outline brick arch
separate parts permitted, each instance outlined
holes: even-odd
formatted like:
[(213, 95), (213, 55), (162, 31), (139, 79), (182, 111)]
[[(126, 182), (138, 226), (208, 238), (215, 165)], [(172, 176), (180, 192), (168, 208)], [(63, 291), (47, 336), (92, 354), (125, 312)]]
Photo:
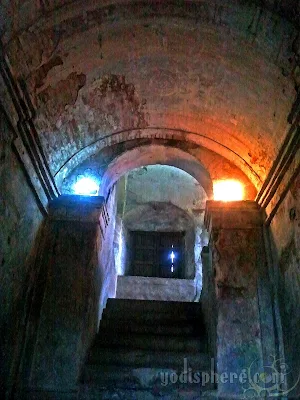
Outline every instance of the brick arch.
[(254, 186), (254, 187), (259, 188), (261, 184), (261, 178), (247, 162), (238, 154), (231, 149), (225, 146), (221, 143), (215, 141), (206, 136), (197, 133), (175, 129), (153, 128), (145, 128), (143, 129), (134, 129), (126, 130), (107, 135), (83, 148), (72, 156), (55, 174), (55, 179), (58, 187), (61, 187), (63, 180), (67, 177), (69, 173), (82, 163), (91, 157), (94, 156), (106, 148), (119, 143), (124, 143), (128, 141), (133, 141), (137, 139), (152, 139), (175, 140), (196, 144), (214, 152), (230, 161), (245, 174)]
[(100, 189), (100, 195), (106, 196), (109, 190), (118, 180), (122, 176), (133, 169), (147, 165), (153, 165), (157, 164), (173, 166), (183, 170), (195, 178), (201, 185), (205, 191), (209, 199), (213, 197), (212, 181), (209, 173), (194, 156), (178, 148), (159, 145), (149, 145), (145, 146), (141, 146), (125, 152), (110, 163), (102, 179), (102, 183)]

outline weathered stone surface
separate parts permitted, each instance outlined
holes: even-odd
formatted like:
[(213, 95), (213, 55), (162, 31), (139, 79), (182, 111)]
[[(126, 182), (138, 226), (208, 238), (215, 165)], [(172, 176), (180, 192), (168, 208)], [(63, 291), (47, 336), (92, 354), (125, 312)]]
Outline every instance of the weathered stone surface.
[(201, 253), (202, 267), (202, 274), (203, 278), (202, 283), (202, 289), (200, 299), (203, 314), (207, 332), (208, 342), (209, 349), (212, 356), (216, 361), (217, 357), (217, 323), (218, 319), (217, 310), (217, 300), (215, 286), (215, 270), (214, 266), (212, 262), (212, 249), (208, 246), (204, 246)]
[[(217, 324), (216, 328), (217, 346), (217, 368), (219, 375), (224, 372), (235, 373), (239, 376), (245, 369), (246, 373), (246, 382), (238, 380), (233, 381), (219, 382), (218, 389), (220, 396), (231, 398), (235, 396), (242, 397), (245, 392), (245, 382), (248, 383), (253, 373), (260, 371), (267, 371), (267, 356), (269, 361), (278, 349), (275, 345), (274, 334), (274, 321), (267, 322), (262, 320), (264, 313), (272, 314), (272, 306), (266, 302), (270, 295), (270, 289), (267, 284), (263, 287), (260, 283), (268, 273), (267, 259), (263, 233), (263, 212), (255, 202), (208, 202), (206, 212), (206, 225), (211, 234), (210, 243), (212, 254), (212, 278), (215, 286), (217, 306)], [(265, 387), (265, 382), (259, 380), (259, 387)], [(258, 396), (262, 395), (258, 388)], [(254, 371), (251, 370), (254, 364)]]
[(199, 390), (184, 389), (171, 394), (164, 394), (158, 390), (157, 391), (161, 395), (153, 394), (149, 393), (145, 391), (127, 390), (105, 390), (101, 392), (95, 390), (93, 395), (93, 390), (87, 391), (86, 398), (83, 394), (81, 398), (80, 396), (80, 400), (99, 400), (97, 399), (106, 400), (155, 400), (158, 398), (162, 400), (194, 400), (198, 399), (205, 400), (212, 400), (217, 398), (215, 393), (199, 395)]
[[(298, 50), (298, 33), (295, 27), (277, 14), (289, 8), (285, 15), (298, 15), (292, 11), (297, 5), (272, 7), (254, 2), (231, 1), (224, 3), (199, 2), (183, 3), (165, 2), (149, 4), (141, 2), (138, 7), (131, 3), (104, 5), (88, 1), (83, 14), (79, 2), (68, 7), (64, 1), (40, 5), (29, 2), (17, 7), (2, 6), (6, 21), (4, 29), (4, 41), (16, 76), (26, 78), (33, 99), (39, 107), (36, 122), (52, 171), (56, 172), (65, 162), (84, 147), (112, 133), (121, 132), (129, 139), (129, 129), (149, 128), (178, 129), (186, 141), (195, 141), (223, 155), (227, 151), (231, 161), (242, 165), (252, 182), (264, 179), (285, 132), (287, 116), (295, 95), (294, 84)], [(86, 78), (85, 86), (77, 93), (82, 84), (72, 85), (72, 75)], [(57, 105), (45, 99), (48, 90), (56, 92)], [(44, 107), (39, 103), (42, 97), (45, 102)]]
[(3, 399), (6, 390), (12, 383), (17, 370), (22, 348), (26, 317), (26, 309), (29, 300), (28, 295), (32, 289), (36, 272), (33, 267), (34, 252), (33, 247), (40, 226), (43, 218), (20, 163), (9, 142), (0, 140), (0, 259), (0, 274), (1, 288), (0, 301), (1, 305), (0, 320), (0, 339), (1, 343), (0, 358), (0, 394)]
[[(56, 174), (59, 184), (76, 167), (89, 169), (91, 164), (80, 163), (104, 149), (95, 165), (101, 160), (108, 164), (124, 152), (143, 145), (159, 144), (180, 148), (200, 162), (213, 179), (235, 177), (248, 185), (247, 199), (254, 199), (267, 174), (286, 133), (287, 118), (299, 87), (299, 0), (264, 1), (220, 0), (215, 1), (107, 2), (61, 0), (21, 1), (2, 1), (0, 5), (0, 35), (11, 64), (14, 79), (26, 82), (30, 98), (37, 109), (35, 121), (38, 132), (32, 131), (31, 141), (39, 138), (52, 172)], [(261, 336), (273, 339), (271, 326), (273, 315), (276, 315), (277, 341), (281, 341), (281, 320), (285, 339), (286, 360), (292, 371), (289, 384), (296, 381), (300, 370), (298, 345), (299, 341), (299, 223), (298, 218), (299, 178), (271, 224), (275, 245), (271, 255), (275, 260), (273, 273), (258, 270), (246, 279), (246, 272), (251, 273), (251, 262), (261, 257), (248, 242), (254, 239), (262, 243), (262, 235), (258, 234), (260, 217), (253, 221), (247, 210), (237, 215), (233, 210), (229, 218), (233, 232), (224, 234), (227, 222), (220, 214), (211, 222), (219, 224), (219, 235), (214, 237), (216, 244), (224, 249), (224, 261), (214, 257), (218, 266), (217, 279), (221, 287), (219, 295), (224, 297), (224, 323), (231, 321), (233, 325), (249, 327), (245, 337), (256, 352), (254, 341), (249, 338), (257, 324), (254, 296), (256, 279), (260, 311)], [(4, 340), (1, 379), (10, 369), (14, 376), (18, 368), (17, 361), (23, 342), (23, 311), (32, 301), (22, 301), (24, 290), (31, 299), (36, 265), (27, 258), (42, 218), (18, 161), (10, 147), (11, 138), (6, 125), (1, 123), (0, 146), (1, 290), (2, 301), (1, 326)], [(113, 219), (104, 242), (103, 265), (108, 266), (101, 279), (105, 288), (101, 296), (101, 305), (105, 303), (107, 295), (114, 292), (116, 272), (113, 260)], [(24, 126), (7, 96), (1, 89), (1, 99), (18, 127)], [(244, 307), (237, 322), (230, 312), (230, 302), (239, 298)], [(76, 219), (76, 208), (67, 213), (63, 208), (57, 211), (68, 225)], [(28, 394), (40, 398), (68, 398), (69, 394), (44, 393)], [(286, 185), (299, 160), (296, 156), (293, 165), (282, 181)], [(240, 263), (235, 255), (247, 246), (249, 251)], [(132, 393), (116, 393), (112, 391), (104, 395), (109, 398), (115, 396), (136, 396)], [(261, 343), (264, 361), (270, 343)], [(83, 209), (85, 221), (94, 215)], [(27, 101), (21, 92), (20, 107)], [(34, 313), (35, 325), (39, 324), (39, 315)], [(107, 167), (101, 164), (101, 173), (102, 177)], [(245, 319), (253, 316), (253, 326)], [(230, 343), (231, 338), (228, 331), (225, 336)], [(237, 232), (246, 227), (248, 232)]]
[(196, 296), (196, 289), (194, 280), (180, 279), (153, 278), (149, 277), (122, 276), (118, 276), (116, 298), (125, 299), (153, 300), (172, 301), (182, 301), (191, 302), (195, 300)]
[(103, 308), (105, 307), (106, 301), (108, 297), (114, 297), (116, 292), (117, 272), (117, 268), (115, 264), (114, 249), (114, 237), (116, 221), (117, 200), (116, 197), (116, 188), (114, 187), (111, 191), (110, 195), (106, 201), (106, 207), (108, 219), (107, 224), (105, 231), (102, 227), (102, 246), (101, 251), (99, 255), (100, 274), (101, 286), (102, 286), (101, 290), (100, 301), (99, 320), (100, 320)]
[[(70, 12), (70, 8), (72, 9), (71, 16), (78, 14), (80, 9), (73, 0), (54, 0), (35, 2), (30, 0), (18, 5), (7, 3), (1, 4), (2, 15), (7, 18), (2, 20), (1, 31), (5, 32), (7, 39), (15, 34), (18, 29), (22, 30), (28, 26), (32, 25), (38, 19), (44, 21), (50, 13), (64, 7)], [(276, 21), (276, 17), (283, 16), (296, 25), (299, 23), (299, 16), (296, 12), (299, 6), (297, 0), (291, 0), (289, 1), (281, 1), (277, 3), (257, 1), (251, 1), (241, 4), (243, 13), (248, 11), (249, 15), (244, 22), (242, 16), (236, 16), (240, 23), (240, 29), (247, 28), (248, 19), (254, 18), (250, 26), (250, 32), (254, 33), (258, 19), (254, 19), (258, 7), (262, 7), (265, 15), (269, 13), (273, 17), (271, 21), (267, 21), (271, 27)], [(218, 24), (226, 23), (230, 22), (230, 18), (236, 9), (235, 3), (229, 3), (225, 5), (220, 2), (216, 2), (216, 10), (207, 2), (197, 4), (190, 4), (184, 8), (186, 15), (193, 15), (197, 21), (203, 21)], [(107, 22), (113, 22), (125, 14), (125, 10), (119, 10), (113, 3), (104, 7), (99, 8), (92, 3), (87, 2), (87, 10), (86, 15), (78, 17), (71, 22), (62, 24), (65, 27), (69, 25), (68, 33), (82, 29), (82, 24), (87, 25), (94, 20), (104, 23)], [(144, 11), (145, 15), (152, 16), (154, 12), (166, 15), (172, 7), (176, 9), (176, 15), (180, 15), (182, 8), (181, 3), (176, 3), (168, 1), (163, 5), (149, 5)], [(55, 23), (65, 20), (61, 14), (56, 13), (58, 19)], [(126, 10), (128, 11), (135, 9), (134, 6)], [(69, 3), (73, 3), (71, 7), (66, 7)], [(260, 32), (261, 36), (266, 32)], [(99, 44), (101, 44), (101, 38), (99, 38)], [(231, 22), (235, 22), (234, 18)]]
[[(212, 189), (212, 182), (208, 172), (195, 157), (192, 156), (187, 153), (173, 147), (153, 145), (151, 146), (142, 146), (122, 154), (120, 157), (116, 157), (108, 166), (103, 176), (100, 188), (100, 193), (104, 195), (111, 186), (121, 177), (133, 169), (150, 165), (163, 165), (175, 167), (184, 171), (183, 174), (187, 173), (193, 177), (204, 190), (207, 197), (211, 198), (213, 194)], [(160, 177), (161, 184), (163, 184), (163, 176)], [(160, 202), (160, 197), (156, 199)], [(160, 184), (157, 180), (156, 185)], [(153, 168), (160, 168), (157, 166)], [(168, 167), (166, 167), (167, 172)]]
[(46, 117), (51, 118), (56, 118), (57, 115), (61, 115), (64, 111), (66, 106), (70, 105), (74, 105), (77, 99), (78, 91), (85, 85), (86, 81), (86, 76), (83, 74), (76, 74), (75, 72), (68, 75), (66, 79), (61, 81), (53, 89), (51, 86), (45, 89), (39, 94), (38, 105), (39, 109), (43, 110), (45, 104), (45, 111)]
[[(101, 266), (98, 262), (98, 258), (101, 251), (101, 237), (99, 221), (101, 217), (103, 198), (84, 199), (77, 195), (77, 199), (59, 199), (50, 204), (50, 216), (47, 220), (43, 234), (44, 240), (39, 250), (40, 256), (40, 262), (45, 272), (45, 286), (44, 299), (41, 307), (39, 323), (37, 327), (37, 337), (32, 362), (29, 382), (25, 385), (32, 390), (67, 391), (76, 390), (76, 385), (85, 352), (97, 330), (100, 304), (99, 303), (102, 282), (101, 277)], [(78, 205), (75, 213), (74, 204)], [(61, 213), (62, 208), (65, 212)]]
[[(66, 164), (56, 176), (56, 181), (62, 193), (69, 194), (73, 193), (73, 186), (79, 176), (93, 176), (97, 181), (101, 181), (106, 173), (107, 169), (114, 159), (126, 152), (135, 148), (138, 150), (134, 155), (135, 164), (127, 165), (128, 170), (130, 167), (137, 168), (143, 159), (143, 165), (158, 162), (168, 164), (172, 163), (176, 166), (185, 170), (197, 179), (201, 180), (202, 184), (206, 181), (202, 179), (201, 169), (204, 167), (209, 174), (212, 180), (227, 179), (236, 179), (243, 183), (245, 194), (245, 199), (254, 200), (257, 192), (254, 186), (242, 171), (224, 157), (205, 148), (192, 143), (187, 143), (183, 140), (149, 139), (150, 138), (138, 139), (134, 139), (137, 134), (136, 132), (126, 143), (120, 134), (118, 138), (120, 143), (112, 144), (112, 140), (104, 140), (81, 151), (72, 158)], [(171, 157), (165, 158), (159, 157), (159, 152), (155, 151), (162, 147), (167, 147), (180, 149), (184, 152), (168, 152)], [(184, 162), (189, 159), (188, 154), (194, 157), (195, 165)], [(146, 150), (147, 158), (141, 156)], [(125, 165), (122, 170), (126, 171)]]
[(175, 231), (179, 232), (188, 230), (192, 228), (194, 224), (192, 217), (185, 211), (178, 207), (166, 202), (152, 202), (151, 201), (138, 205), (124, 216), (124, 221), (129, 230), (136, 231), (164, 231), (166, 232)]
[(299, 175), (272, 222), (271, 229), (274, 243), (272, 258), (275, 265), (274, 277), (275, 289), (277, 292), (284, 339), (286, 362), (291, 373), (288, 377), (288, 389), (291, 389), (296, 383), (296, 387), (288, 395), (298, 397), (300, 393), (300, 382), (297, 383), (300, 373), (299, 345), (300, 341), (300, 312), (299, 308), (300, 296), (300, 284), (299, 280), (300, 272), (300, 179)]
[(124, 213), (126, 213), (133, 209), (140, 204), (151, 202), (170, 202), (174, 205), (192, 214), (194, 210), (204, 210), (207, 196), (201, 185), (197, 180), (181, 169), (168, 166), (162, 166), (158, 165), (154, 166), (149, 165), (133, 170), (127, 174), (127, 195)]
[[(42, 121), (39, 117), (37, 121), (39, 129), (45, 131), (45, 137), (41, 140), (48, 147), (50, 165), (61, 165), (62, 160), (66, 160), (75, 152), (95, 141), (99, 136), (103, 136), (103, 133), (119, 131), (134, 128), (138, 129), (147, 127), (146, 117), (144, 109), (146, 101), (139, 99), (134, 85), (125, 81), (125, 76), (112, 74), (105, 75), (93, 80), (84, 91), (79, 90), (86, 85), (86, 75), (73, 72), (54, 86), (49, 86), (38, 94), (37, 103), (39, 114), (45, 116)], [(71, 147), (67, 144), (65, 135), (60, 135), (56, 129), (63, 131), (73, 142)], [(77, 96), (81, 97), (77, 104)], [(55, 149), (54, 153), (49, 149)]]
[(28, 390), (27, 392), (22, 393), (22, 397), (19, 399), (24, 400), (39, 400), (43, 399), (48, 400), (76, 400), (78, 399), (78, 395), (77, 391), (57, 391), (37, 390), (31, 390), (33, 391)]
[(54, 200), (50, 202), (49, 207), (49, 219), (53, 220), (64, 221), (90, 222), (99, 223), (102, 218), (102, 212), (105, 205), (105, 199), (100, 196), (89, 196), (67, 195), (63, 195)]
[[(189, 303), (157, 301), (109, 299), (97, 337), (86, 361), (83, 371), (79, 398), (94, 398), (95, 394), (100, 398), (109, 393), (112, 397), (118, 394), (125, 398), (141, 398), (147, 398), (153, 396), (160, 398), (189, 398), (209, 391), (213, 386), (209, 383), (202, 385), (201, 373), (209, 369), (211, 360), (206, 350), (206, 337), (199, 303)], [(143, 329), (143, 333), (134, 331), (137, 326)], [(197, 372), (200, 375), (197, 382), (194, 377)], [(134, 330), (128, 336), (128, 328)], [(187, 375), (189, 371), (193, 371), (189, 379)], [(177, 328), (171, 333), (170, 328)]]

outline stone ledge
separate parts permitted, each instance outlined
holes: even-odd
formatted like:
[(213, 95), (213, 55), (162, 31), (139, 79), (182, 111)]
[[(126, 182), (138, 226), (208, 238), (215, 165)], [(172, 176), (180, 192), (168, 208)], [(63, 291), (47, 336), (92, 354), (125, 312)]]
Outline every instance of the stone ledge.
[(213, 201), (209, 200), (206, 204), (205, 216), (204, 221), (206, 228), (210, 233), (212, 229), (251, 229), (261, 227), (265, 220), (265, 214), (263, 209), (254, 201), (235, 201), (231, 202)]
[(148, 300), (176, 301), (189, 302), (193, 302), (195, 298), (196, 294), (195, 281), (188, 279), (174, 279), (150, 277), (134, 276), (118, 276), (117, 291), (117, 298)]
[(48, 205), (50, 219), (65, 221), (93, 222), (99, 223), (100, 216), (105, 205), (105, 201), (103, 197), (99, 196), (89, 196), (67, 195), (63, 195), (49, 202), (49, 207)]

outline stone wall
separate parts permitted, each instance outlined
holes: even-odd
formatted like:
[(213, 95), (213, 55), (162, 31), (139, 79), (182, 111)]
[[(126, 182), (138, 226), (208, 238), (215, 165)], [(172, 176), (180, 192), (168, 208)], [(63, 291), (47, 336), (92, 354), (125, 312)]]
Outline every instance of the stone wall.
[(194, 281), (193, 279), (173, 279), (159, 278), (135, 276), (118, 276), (116, 298), (130, 299), (149, 300), (192, 302), (195, 300), (196, 293)]
[(115, 262), (114, 245), (114, 241), (116, 225), (116, 212), (117, 208), (116, 199), (116, 189), (114, 186), (111, 191), (107, 200), (106, 206), (108, 219), (106, 228), (103, 232), (101, 250), (99, 254), (99, 263), (101, 275), (101, 293), (100, 297), (99, 320), (100, 320), (102, 313), (104, 307), (105, 307), (107, 298), (115, 296), (116, 289), (117, 273)]
[[(300, 310), (299, 306), (300, 302), (300, 203), (300, 176), (298, 176), (272, 222), (271, 227), (273, 246), (273, 259), (275, 264), (274, 277), (274, 282), (278, 295), (283, 332), (286, 362), (290, 370), (289, 379), (289, 389), (297, 382), (300, 375)], [(290, 395), (300, 395), (300, 382)]]
[[(20, 353), (22, 349), (28, 302), (35, 277), (35, 271), (33, 267), (33, 251), (31, 251), (43, 218), (30, 187), (27, 183), (26, 176), (10, 142), (3, 140), (2, 130), (0, 136), (0, 259), (0, 279), (1, 283), (0, 300), (1, 307), (0, 314), (0, 335), (1, 339), (0, 354), (0, 395), (4, 392), (11, 383), (17, 371)], [(8, 378), (5, 382), (3, 377)]]
[[(161, 133), (157, 130), (155, 138), (139, 138), (133, 139), (134, 135), (128, 141), (124, 142), (120, 135), (119, 139), (115, 136), (113, 141), (108, 140), (101, 145), (97, 142), (88, 147), (83, 149), (67, 162), (55, 177), (56, 182), (61, 190), (63, 194), (74, 194), (73, 187), (79, 177), (86, 176), (92, 176), (97, 181), (102, 182), (105, 177), (110, 185), (122, 175), (125, 176), (127, 171), (143, 166), (156, 164), (173, 166), (181, 169), (187, 172), (204, 185), (206, 182), (206, 189), (210, 189), (207, 179), (207, 172), (212, 181), (222, 179), (236, 179), (243, 183), (245, 191), (245, 198), (249, 200), (254, 200), (257, 192), (254, 186), (243, 172), (236, 166), (228, 160), (207, 148), (186, 142), (178, 135), (178, 139), (163, 139)], [(116, 161), (119, 165), (119, 169), (114, 171)], [(120, 164), (122, 158), (125, 163)]]
[(210, 246), (205, 246), (202, 250), (201, 254), (203, 269), (203, 282), (200, 300), (203, 313), (205, 319), (208, 341), (209, 348), (212, 355), (216, 361), (217, 353), (217, 303), (215, 283), (215, 274), (216, 272), (214, 267), (212, 264), (212, 254)]
[[(217, 349), (217, 369), (219, 374), (225, 372), (240, 375), (242, 371), (246, 371), (246, 380), (218, 380), (218, 391), (221, 399), (243, 398), (251, 393), (254, 398), (261, 398), (263, 393), (267, 393), (269, 382), (263, 378), (262, 371), (268, 378), (270, 373), (270, 366), (278, 354), (280, 344), (276, 340), (276, 330), (273, 311), (272, 292), (268, 270), (267, 244), (264, 235), (264, 210), (255, 202), (245, 201), (229, 202), (207, 201), (205, 224), (210, 233), (210, 244), (212, 269), (206, 277), (213, 279), (216, 296), (217, 323), (216, 327)], [(257, 372), (261, 375), (255, 386), (251, 380)], [(212, 307), (207, 297), (202, 306)], [(204, 266), (210, 267), (210, 253)], [(210, 282), (205, 281), (206, 288), (210, 287)], [(205, 309), (204, 315), (208, 315), (209, 309)]]
[(116, 220), (114, 239), (114, 245), (115, 267), (118, 275), (127, 275), (130, 269), (131, 254), (132, 244), (130, 231), (126, 227), (121, 218), (117, 215)]
[(36, 261), (41, 273), (36, 281), (36, 290), (27, 331), (25, 356), (23, 360), (20, 391), (25, 398), (45, 398), (49, 395), (64, 396), (60, 393), (72, 393), (76, 392), (82, 366), (88, 349), (98, 329), (99, 318), (107, 298), (115, 289), (116, 278), (113, 262), (113, 246), (114, 214), (108, 214), (114, 210), (114, 191), (106, 203), (102, 197), (70, 196), (62, 196), (50, 203), (50, 213), (45, 223)]

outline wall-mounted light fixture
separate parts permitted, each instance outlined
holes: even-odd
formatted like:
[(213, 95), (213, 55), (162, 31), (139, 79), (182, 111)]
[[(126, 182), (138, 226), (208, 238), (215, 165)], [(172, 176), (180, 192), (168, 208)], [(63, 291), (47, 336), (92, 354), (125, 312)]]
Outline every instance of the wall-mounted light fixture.
[(76, 183), (74, 184), (73, 189), (74, 193), (78, 195), (85, 195), (94, 196), (98, 195), (99, 185), (95, 180), (89, 177), (83, 177), (79, 179), (78, 179)]
[(213, 182), (214, 200), (221, 201), (234, 201), (243, 200), (244, 198), (244, 187), (242, 183), (236, 180), (217, 180)]

